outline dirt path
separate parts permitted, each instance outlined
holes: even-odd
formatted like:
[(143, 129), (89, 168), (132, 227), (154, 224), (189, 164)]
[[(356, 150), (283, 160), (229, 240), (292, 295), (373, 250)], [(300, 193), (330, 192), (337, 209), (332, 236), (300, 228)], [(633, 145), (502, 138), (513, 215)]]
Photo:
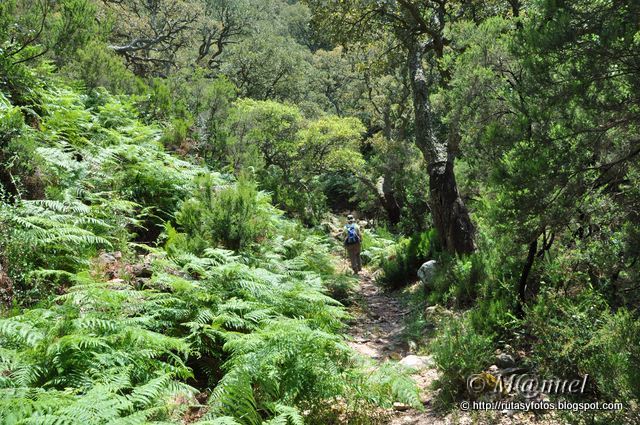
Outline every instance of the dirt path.
[(350, 345), (361, 354), (380, 362), (391, 359), (404, 363), (409, 360), (424, 362), (413, 377), (420, 389), (421, 399), (426, 409), (422, 412), (400, 406), (389, 413), (388, 425), (446, 425), (497, 424), (501, 425), (540, 424), (550, 424), (557, 425), (559, 422), (548, 416), (536, 417), (531, 413), (517, 412), (466, 412), (456, 409), (446, 414), (441, 414), (434, 409), (432, 383), (439, 376), (429, 356), (416, 356), (403, 337), (405, 322), (405, 309), (397, 294), (385, 292), (374, 283), (373, 278), (368, 270), (363, 270), (360, 275), (357, 293), (358, 299), (351, 311), (353, 318), (348, 333), (351, 337)]
[[(405, 320), (405, 308), (394, 294), (387, 293), (374, 284), (372, 276), (367, 270), (363, 270), (360, 275), (359, 287), (357, 291), (359, 300), (351, 312), (354, 318), (349, 328), (349, 334), (352, 338), (350, 345), (357, 351), (363, 355), (378, 361), (391, 360), (401, 361), (414, 354), (412, 348), (404, 340), (402, 336)], [(413, 377), (420, 388), (422, 400), (425, 406), (425, 411), (421, 412), (411, 409), (390, 411), (390, 424), (394, 425), (407, 424), (446, 424), (457, 423), (437, 415), (431, 407), (432, 401), (432, 395), (429, 388), (433, 380), (437, 378), (437, 371), (432, 366), (422, 368)], [(420, 356), (417, 358), (430, 362), (429, 356)]]
[(402, 341), (402, 332), (404, 328), (404, 313), (400, 302), (394, 297), (384, 292), (373, 283), (373, 279), (367, 270), (363, 270), (360, 274), (360, 281), (358, 291), (359, 300), (356, 306), (352, 310), (354, 320), (349, 329), (349, 333), (353, 339), (350, 344), (355, 349), (363, 355), (382, 361), (387, 359), (400, 360), (410, 348)]

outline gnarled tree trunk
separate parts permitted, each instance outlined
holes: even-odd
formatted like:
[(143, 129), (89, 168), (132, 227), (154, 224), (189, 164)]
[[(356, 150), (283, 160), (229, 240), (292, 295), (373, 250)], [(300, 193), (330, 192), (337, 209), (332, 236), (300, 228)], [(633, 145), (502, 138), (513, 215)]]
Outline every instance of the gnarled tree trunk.
[(415, 122), (416, 143), (422, 152), (427, 164), (430, 181), (430, 203), (434, 225), (438, 233), (444, 248), (450, 252), (461, 253), (469, 253), (474, 251), (474, 228), (467, 210), (459, 194), (454, 173), (454, 156), (450, 151), (447, 141), (438, 139), (434, 126), (433, 113), (429, 99), (430, 89), (430, 84), (423, 65), (423, 53), (426, 47), (416, 40), (408, 44), (408, 65), (413, 95)]
[(376, 187), (379, 198), (383, 207), (387, 213), (387, 217), (391, 225), (394, 226), (399, 223), (401, 216), (401, 208), (391, 184), (391, 180), (382, 176), (377, 181)]

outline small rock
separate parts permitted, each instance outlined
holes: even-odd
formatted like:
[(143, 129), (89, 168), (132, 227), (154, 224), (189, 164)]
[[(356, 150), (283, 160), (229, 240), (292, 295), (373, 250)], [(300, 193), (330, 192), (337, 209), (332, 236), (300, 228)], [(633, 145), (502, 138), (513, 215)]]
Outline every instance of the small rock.
[(429, 260), (421, 265), (417, 273), (417, 274), (421, 281), (425, 286), (426, 289), (432, 281), (435, 276), (436, 270), (436, 266), (437, 262), (434, 260)]
[(149, 278), (139, 278), (135, 280), (136, 285), (134, 286), (138, 289), (142, 289), (146, 287), (149, 284), (150, 280)]
[(101, 264), (110, 264), (115, 262), (116, 258), (113, 254), (104, 252), (99, 255), (98, 260)]
[(511, 355), (504, 353), (502, 353), (497, 356), (496, 357), (496, 365), (501, 368), (510, 368), (515, 366), (516, 364), (515, 359)]
[(426, 356), (408, 355), (398, 362), (406, 367), (417, 370), (421, 370), (426, 369), (432, 367), (435, 363), (432, 356)]
[(504, 376), (507, 376), (516, 373), (525, 373), (529, 371), (525, 368), (516, 366), (516, 367), (507, 368), (501, 369), (498, 372)]
[(396, 402), (394, 402), (393, 406), (394, 410), (399, 411), (406, 411), (410, 409), (410, 406), (407, 405), (402, 403)]
[(141, 263), (129, 265), (125, 267), (128, 273), (136, 277), (143, 278), (148, 278), (152, 276), (153, 270), (150, 263), (145, 262)]
[(408, 348), (410, 353), (413, 353), (417, 351), (417, 344), (413, 341), (409, 341), (408, 344)]

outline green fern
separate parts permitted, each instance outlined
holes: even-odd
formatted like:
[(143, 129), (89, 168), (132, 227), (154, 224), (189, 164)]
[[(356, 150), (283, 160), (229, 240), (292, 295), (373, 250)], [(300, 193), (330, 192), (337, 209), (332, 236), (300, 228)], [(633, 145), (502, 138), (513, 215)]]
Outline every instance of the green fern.
[[(343, 306), (328, 295), (327, 285), (337, 278), (330, 241), (286, 220), (250, 182), (238, 183), (165, 152), (159, 142), (162, 131), (139, 120), (130, 99), (100, 92), (92, 99), (55, 84), (39, 88), (43, 104), (38, 110), (42, 129), (32, 132), (18, 119), (16, 128), (38, 141), (33, 153), (45, 188), (46, 200), (0, 202), (1, 255), (8, 259), (23, 304), (39, 301), (39, 308), (28, 308), (0, 320), (0, 424), (183, 424), (186, 412), (195, 406), (204, 414), (198, 424), (300, 425), (318, 411), (337, 404), (361, 410), (373, 405), (389, 406), (395, 400), (418, 407), (417, 393), (408, 376), (388, 365), (371, 374), (339, 334), (347, 315)], [(142, 251), (152, 259), (153, 277), (141, 279), (122, 273), (117, 280), (102, 275), (106, 269), (95, 261), (101, 250), (122, 251), (121, 266), (133, 262)], [(132, 243), (136, 232), (142, 234), (150, 228), (165, 229), (166, 247)], [(260, 216), (260, 232), (237, 226), (225, 205), (250, 222)], [(242, 249), (237, 252), (216, 247), (217, 242)], [(200, 214), (208, 219), (207, 227), (195, 219)], [(10, 103), (0, 95), (0, 103), (10, 109)], [(209, 393), (206, 404), (199, 398)]]

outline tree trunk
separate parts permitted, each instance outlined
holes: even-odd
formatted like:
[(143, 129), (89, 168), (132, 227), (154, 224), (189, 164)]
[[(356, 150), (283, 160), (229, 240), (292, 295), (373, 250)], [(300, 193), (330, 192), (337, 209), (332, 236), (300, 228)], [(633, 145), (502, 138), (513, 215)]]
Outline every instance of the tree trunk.
[(376, 194), (380, 204), (385, 211), (390, 224), (395, 225), (400, 221), (401, 213), (401, 208), (393, 192), (386, 181), (385, 177), (381, 176), (375, 183), (365, 176), (361, 175), (356, 175), (357, 178), (369, 189)]
[(396, 197), (390, 181), (391, 180), (381, 176), (378, 180), (376, 187), (379, 198), (386, 212), (390, 224), (394, 226), (399, 223), (401, 215), (401, 208)]
[(430, 203), (434, 224), (444, 248), (449, 252), (462, 253), (469, 253), (475, 251), (474, 236), (474, 228), (467, 210), (459, 194), (454, 173), (454, 156), (450, 151), (447, 140), (438, 140), (433, 120), (433, 113), (429, 99), (430, 89), (430, 84), (422, 62), (424, 47), (416, 40), (409, 43), (409, 55), (408, 62), (413, 98), (415, 121), (416, 142), (426, 160), (430, 181)]
[(530, 243), (526, 262), (525, 262), (518, 284), (518, 303), (516, 312), (519, 318), (523, 316), (524, 306), (526, 302), (527, 288), (527, 283), (529, 274), (532, 268), (534, 262), (537, 249), (537, 235), (535, 239)]

